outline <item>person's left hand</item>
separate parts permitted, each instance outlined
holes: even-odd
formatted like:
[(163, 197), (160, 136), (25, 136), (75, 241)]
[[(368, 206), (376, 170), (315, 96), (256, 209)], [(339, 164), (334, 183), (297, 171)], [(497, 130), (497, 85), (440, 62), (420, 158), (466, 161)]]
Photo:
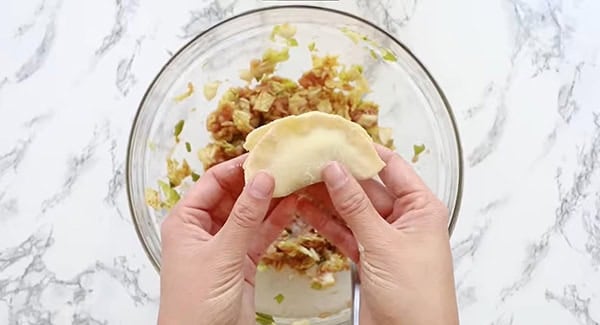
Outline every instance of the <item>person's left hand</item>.
[(162, 244), (161, 293), (158, 325), (215, 324), (253, 324), (255, 320), (254, 283), (257, 263), (263, 253), (293, 219), (295, 211), (296, 199), (291, 197), (271, 202), (274, 185), (274, 177), (264, 172), (259, 173), (252, 182), (244, 187), (242, 163), (246, 159), (245, 155), (212, 167), (186, 194), (168, 215), (161, 228)]

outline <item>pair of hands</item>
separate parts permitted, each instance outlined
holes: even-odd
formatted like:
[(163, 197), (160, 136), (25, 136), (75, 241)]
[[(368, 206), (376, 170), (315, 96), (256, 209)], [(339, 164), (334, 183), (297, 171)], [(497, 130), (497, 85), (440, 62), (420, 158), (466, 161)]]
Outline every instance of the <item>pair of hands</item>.
[[(361, 324), (458, 324), (458, 320), (450, 249), (447, 229), (448, 215), (446, 208), (429, 190), (408, 164), (392, 151), (378, 146), (377, 151), (387, 165), (379, 175), (384, 184), (371, 180), (358, 183), (340, 164), (330, 163), (323, 171), (324, 184), (313, 185), (306, 190), (315, 201), (294, 195), (283, 199), (271, 199), (275, 181), (267, 173), (259, 173), (251, 183), (245, 186), (242, 166), (245, 156), (228, 161), (212, 168), (200, 179), (171, 212), (162, 225), (162, 246), (161, 295), (159, 318), (159, 325), (214, 324), (255, 324), (254, 283), (257, 263), (266, 249), (292, 221), (297, 213), (359, 265), (359, 274), (362, 287)], [(331, 218), (323, 208), (336, 212), (346, 224)]]

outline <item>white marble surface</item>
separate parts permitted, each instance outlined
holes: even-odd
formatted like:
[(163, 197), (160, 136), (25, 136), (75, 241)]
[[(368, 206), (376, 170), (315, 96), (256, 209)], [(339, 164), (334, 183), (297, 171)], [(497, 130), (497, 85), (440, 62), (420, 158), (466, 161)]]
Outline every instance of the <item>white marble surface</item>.
[[(462, 324), (600, 324), (600, 31), (600, 0), (340, 0), (323, 4), (362, 15), (386, 28), (406, 43), (434, 74), (454, 106), (463, 142), (466, 167), (464, 197), (458, 225), (452, 239)], [(259, 6), (286, 2), (252, 0), (102, 1), (53, 0), (0, 1), (0, 324), (154, 324), (158, 298), (158, 276), (145, 256), (131, 224), (124, 187), (124, 164), (129, 129), (140, 98), (154, 75), (170, 55), (194, 35), (223, 18)]]

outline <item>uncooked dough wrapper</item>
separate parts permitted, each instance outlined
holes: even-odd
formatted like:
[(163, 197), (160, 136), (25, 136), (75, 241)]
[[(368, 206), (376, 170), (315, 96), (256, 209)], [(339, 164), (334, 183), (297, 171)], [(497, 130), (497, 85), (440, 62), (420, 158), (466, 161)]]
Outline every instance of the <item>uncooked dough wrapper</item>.
[(289, 116), (275, 121), (253, 131), (248, 136), (244, 146), (250, 153), (244, 164), (246, 184), (253, 178), (259, 170), (265, 170), (272, 174), (275, 179), (274, 197), (281, 197), (286, 196), (302, 188), (322, 181), (321, 174), (322, 169), (328, 162), (336, 161), (344, 165), (356, 179), (361, 180), (372, 178), (385, 166), (373, 146), (372, 140), (368, 134), (360, 125), (336, 115), (316, 111), (294, 116)]

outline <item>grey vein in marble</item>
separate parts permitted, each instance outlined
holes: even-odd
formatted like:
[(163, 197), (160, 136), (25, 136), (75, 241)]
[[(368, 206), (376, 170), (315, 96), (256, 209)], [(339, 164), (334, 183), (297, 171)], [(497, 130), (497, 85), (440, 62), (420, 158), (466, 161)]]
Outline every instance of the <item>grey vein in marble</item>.
[(110, 152), (112, 169), (113, 176), (111, 178), (108, 185), (108, 189), (106, 199), (107, 201), (114, 202), (115, 198), (120, 190), (122, 190), (124, 183), (123, 171), (124, 165), (123, 161), (117, 157), (116, 151), (117, 147), (117, 140), (113, 138), (111, 142)]
[(46, 113), (35, 116), (24, 123), (23, 125), (31, 131), (33, 131), (33, 129), (32, 128), (43, 123), (47, 121), (53, 116), (51, 112), (47, 112), (49, 113)]
[(528, 246), (527, 249), (524, 265), (520, 278), (511, 285), (505, 288), (501, 292), (501, 301), (504, 301), (529, 283), (532, 277), (533, 272), (536, 270), (540, 262), (547, 256), (549, 249), (549, 245), (550, 239), (553, 234), (552, 230), (550, 230), (545, 232), (537, 242)]
[(61, 186), (61, 189), (49, 198), (43, 201), (41, 205), (41, 213), (43, 214), (47, 211), (66, 199), (70, 194), (72, 188), (82, 173), (92, 162), (92, 158), (96, 153), (97, 147), (103, 142), (107, 141), (108, 133), (108, 127), (106, 124), (95, 129), (89, 143), (85, 146), (79, 154), (69, 159), (68, 162), (67, 175), (65, 176), (65, 180)]
[(486, 219), (483, 225), (473, 230), (468, 237), (453, 245), (452, 249), (454, 260), (455, 266), (459, 265), (466, 256), (470, 256), (473, 257), (476, 253), (484, 236), (489, 228), (490, 224), (490, 219)]
[(576, 211), (580, 206), (581, 201), (585, 198), (589, 189), (592, 184), (591, 177), (600, 167), (600, 114), (594, 114), (594, 119), (595, 129), (594, 136), (588, 148), (581, 153), (579, 158), (580, 164), (578, 171), (573, 178), (573, 184), (566, 193), (561, 190), (562, 186), (557, 176), (557, 185), (559, 188), (559, 195), (560, 203), (555, 212), (555, 221), (553, 225), (543, 233), (538, 241), (528, 247), (528, 251), (526, 255), (525, 262), (521, 277), (511, 285), (502, 290), (501, 295), (502, 301), (516, 293), (520, 289), (528, 284), (532, 277), (532, 275), (548, 252), (550, 248), (550, 240), (556, 234), (561, 234), (570, 245), (570, 243), (564, 231), (564, 226), (573, 216), (577, 215)]
[(462, 310), (467, 307), (476, 303), (477, 302), (477, 298), (476, 289), (474, 286), (469, 286), (464, 288), (460, 285), (457, 285), (457, 298), (458, 304)]
[(0, 179), (9, 169), (17, 170), (35, 136), (35, 132), (34, 127), (48, 120), (52, 116), (49, 114), (44, 114), (35, 117), (24, 123), (24, 127), (28, 130), (29, 134), (16, 141), (13, 147), (8, 152), (0, 153)]
[[(535, 68), (535, 75), (550, 69), (558, 70), (558, 61), (564, 57), (565, 47), (564, 43), (572, 31), (571, 27), (560, 22), (561, 9), (557, 1), (546, 0), (542, 2), (536, 1), (542, 5), (543, 9), (533, 9), (531, 4), (520, 0), (510, 0), (518, 28), (515, 38), (515, 48), (512, 54), (511, 60), (513, 64), (504, 88), (500, 93), (500, 97), (496, 112), (494, 123), (483, 141), (475, 148), (468, 158), (470, 167), (474, 167), (486, 159), (496, 148), (503, 134), (507, 116), (507, 108), (505, 104), (505, 98), (517, 69), (516, 60), (523, 55), (531, 55), (531, 63)], [(574, 114), (578, 108), (570, 99), (568, 87), (563, 95), (559, 94), (559, 106), (559, 112), (567, 116)], [(540, 37), (547, 28), (551, 30), (551, 45), (547, 45)], [(572, 85), (579, 78), (581, 66), (577, 66)], [(531, 54), (524, 52), (525, 47), (531, 49)], [(560, 103), (561, 99), (567, 101)]]
[(127, 291), (130, 297), (136, 305), (154, 301), (140, 286), (138, 279), (139, 279), (140, 270), (130, 267), (127, 257), (121, 256), (115, 258), (112, 265), (113, 266), (98, 262), (92, 269), (96, 272), (101, 271), (106, 273), (119, 282)]
[(0, 82), (0, 89), (1, 91), (3, 87), (7, 84), (8, 84), (9, 80), (8, 77), (4, 77)]
[(106, 325), (109, 323), (106, 321), (102, 321), (94, 318), (87, 314), (79, 313), (77, 313), (73, 315), (73, 317), (71, 325)]
[(141, 45), (142, 39), (136, 41), (136, 44), (130, 57), (121, 59), (117, 67), (116, 74), (116, 86), (119, 91), (123, 96), (127, 96), (130, 90), (135, 84), (137, 81), (134, 74), (132, 72), (132, 66), (135, 59), (139, 51)]
[(492, 81), (485, 89), (482, 97), (479, 104), (475, 106), (471, 107), (466, 111), (463, 114), (463, 118), (467, 120), (472, 118), (478, 115), (479, 113), (484, 111), (486, 98), (493, 95), (492, 94), (496, 91), (497, 86)]
[(30, 77), (42, 67), (48, 56), (52, 47), (54, 41), (55, 35), (55, 19), (56, 18), (52, 17), (46, 26), (46, 30), (44, 36), (42, 40), (31, 57), (19, 68), (15, 75), (16, 81), (20, 82)]
[[(5, 271), (10, 266), (14, 264), (23, 258), (33, 255), (40, 252), (45, 253), (49, 245), (52, 245), (52, 233), (51, 229), (44, 228), (46, 229), (41, 229), (36, 233), (27, 238), (27, 239), (17, 246), (0, 251), (0, 271)], [(7, 287), (0, 287), (0, 293), (1, 291)]]
[[(474, 257), (478, 251), (483, 240), (491, 224), (491, 218), (487, 217), (484, 221), (483, 224), (470, 231), (470, 235), (456, 244), (452, 245), (452, 253), (454, 261), (454, 267), (458, 268), (462, 262), (468, 256)], [(463, 281), (458, 281), (456, 285), (458, 302), (462, 309), (477, 302), (476, 287), (472, 286), (463, 287)], [(506, 204), (509, 201), (505, 198), (501, 198), (493, 201), (478, 210), (477, 215), (481, 216), (485, 216), (491, 211)], [(466, 273), (468, 274), (463, 276), (463, 279), (467, 277), (469, 272)]]
[(137, 5), (137, 0), (116, 0), (115, 3), (116, 7), (115, 20), (114, 24), (109, 34), (103, 38), (102, 44), (100, 46), (95, 52), (96, 56), (101, 56), (115, 46), (122, 38), (126, 31), (127, 27), (127, 20), (132, 12), (133, 12)]
[(581, 62), (575, 67), (572, 79), (567, 83), (562, 85), (559, 91), (557, 100), (558, 104), (558, 112), (561, 117), (566, 123), (570, 122), (574, 114), (579, 110), (579, 106), (576, 101), (574, 97), (574, 91), (576, 87), (577, 83), (580, 78), (582, 69), (585, 63)]
[(545, 297), (547, 301), (553, 301), (557, 303), (572, 314), (574, 318), (576, 318), (580, 324), (591, 325), (599, 325), (600, 323), (593, 319), (590, 313), (589, 307), (591, 300), (590, 298), (582, 298), (578, 291), (577, 287), (573, 285), (568, 285), (563, 290), (562, 295), (546, 290)]
[(225, 6), (222, 6), (218, 0), (214, 0), (199, 10), (194, 10), (190, 11), (190, 20), (182, 27), (183, 33), (182, 38), (186, 39), (197, 35), (212, 25), (233, 15), (234, 9), (237, 2), (236, 0)]
[[(498, 89), (494, 95), (495, 96), (488, 96), (487, 100), (491, 100), (491, 97), (497, 97), (497, 103), (494, 103), (496, 112), (493, 124), (480, 144), (475, 147), (468, 158), (469, 166), (474, 167), (481, 163), (490, 155), (494, 152), (498, 145), (504, 132), (504, 130), (508, 113), (508, 109), (506, 105), (506, 97), (511, 85), (513, 78), (513, 71), (511, 71), (508, 76), (503, 87)], [(485, 101), (482, 105), (486, 105)], [(486, 90), (487, 93), (490, 90)]]
[(511, 314), (510, 316), (503, 315), (501, 316), (489, 325), (512, 325), (514, 320), (514, 315)]
[(542, 147), (541, 152), (535, 163), (546, 156), (553, 148), (558, 138), (559, 131), (570, 123), (572, 119), (580, 110), (580, 106), (576, 100), (576, 92), (583, 68), (584, 68), (585, 64), (584, 62), (580, 62), (573, 68), (573, 76), (566, 82), (561, 85), (557, 98), (557, 110), (560, 117), (560, 121), (557, 121), (552, 131), (547, 135)]
[(21, 24), (17, 29), (14, 34), (14, 37), (17, 38), (22, 36), (26, 34), (32, 27), (36, 25), (37, 22), (40, 15), (44, 12), (47, 7), (46, 0), (42, 0), (33, 13), (33, 17), (32, 20), (26, 23)]
[(594, 136), (587, 150), (582, 151), (579, 158), (580, 162), (579, 171), (574, 175), (573, 185), (568, 192), (564, 193), (559, 192), (560, 204), (556, 212), (556, 216), (555, 227), (564, 235), (563, 231), (565, 223), (575, 214), (575, 210), (579, 207), (579, 203), (587, 196), (587, 191), (592, 183), (591, 178), (594, 173), (600, 166), (600, 114), (594, 114), (594, 121), (595, 127)]
[(28, 148), (31, 143), (32, 139), (28, 136), (27, 138), (21, 139), (17, 141), (12, 149), (8, 152), (0, 154), (0, 178), (7, 170), (12, 169), (16, 170), (23, 159)]
[(591, 214), (584, 215), (584, 228), (588, 235), (588, 239), (585, 245), (586, 252), (589, 254), (592, 259), (593, 263), (596, 267), (600, 266), (600, 193), (596, 193), (595, 208), (595, 213)]
[(107, 189), (107, 193), (104, 199), (104, 202), (115, 209), (118, 215), (124, 220), (130, 222), (131, 220), (129, 218), (125, 218), (123, 213), (120, 208), (119, 204), (117, 202), (117, 198), (123, 190), (125, 182), (124, 169), (124, 162), (118, 157), (116, 153), (117, 145), (117, 140), (113, 138), (111, 141), (111, 145), (109, 150), (111, 158), (111, 169), (112, 175), (108, 183)]
[[(415, 14), (418, 2), (417, 0), (385, 0), (381, 1), (363, 0), (356, 0), (356, 4), (363, 15), (370, 17), (378, 24), (381, 24), (388, 32), (397, 33), (399, 28), (407, 24), (413, 16)], [(400, 17), (394, 17), (390, 12), (401, 13)], [(396, 8), (395, 6), (399, 6), (401, 8)], [(393, 11), (389, 9), (393, 7)]]
[[(548, 69), (557, 69), (558, 62), (564, 57), (565, 47), (565, 41), (572, 32), (572, 28), (562, 21), (562, 1), (556, 0), (533, 1), (509, 0), (511, 3), (518, 29), (515, 41), (516, 45), (516, 49), (513, 53), (512, 59), (513, 63), (525, 48), (529, 47), (533, 51), (532, 56), (531, 63), (535, 68), (534, 76)], [(544, 39), (547, 30), (550, 30), (550, 40)], [(543, 8), (533, 8), (533, 4), (537, 4)]]
[(16, 198), (12, 197), (10, 198), (6, 197), (7, 192), (0, 192), (0, 220), (1, 222), (3, 218), (6, 218), (17, 214), (18, 212), (18, 202)]
[[(89, 293), (93, 292), (93, 288), (89, 288), (86, 284), (88, 278), (104, 273), (120, 284), (135, 304), (143, 304), (153, 301), (145, 291), (141, 289), (138, 280), (140, 270), (132, 268), (125, 257), (116, 257), (111, 266), (99, 261), (69, 279), (60, 279), (45, 265), (43, 257), (54, 242), (51, 229), (43, 227), (17, 246), (0, 251), (0, 301), (8, 302), (9, 324), (53, 324), (53, 311), (45, 309), (42, 303), (43, 296), (59, 288), (64, 292), (71, 293), (71, 298), (67, 303), (71, 305), (76, 305), (85, 301)], [(88, 324), (103, 324), (103, 322), (87, 315), (75, 314), (73, 318), (73, 323)], [(27, 264), (19, 276), (9, 276), (4, 273), (7, 269), (23, 263)], [(20, 303), (10, 303), (17, 301)]]

